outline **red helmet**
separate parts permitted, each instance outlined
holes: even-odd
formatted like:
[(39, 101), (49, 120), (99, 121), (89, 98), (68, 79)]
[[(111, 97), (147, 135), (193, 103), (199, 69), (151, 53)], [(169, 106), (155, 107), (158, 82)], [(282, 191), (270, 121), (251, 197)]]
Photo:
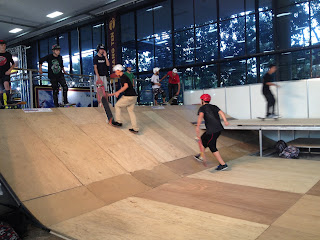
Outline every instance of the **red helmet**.
[(205, 94), (201, 95), (200, 99), (206, 102), (210, 102), (211, 100), (211, 96), (208, 94)]

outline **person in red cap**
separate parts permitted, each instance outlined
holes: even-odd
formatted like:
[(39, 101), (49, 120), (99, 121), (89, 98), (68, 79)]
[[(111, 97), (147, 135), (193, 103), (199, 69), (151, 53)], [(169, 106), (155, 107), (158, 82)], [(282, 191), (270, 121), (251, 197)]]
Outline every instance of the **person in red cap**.
[(4, 88), (7, 96), (7, 103), (11, 103), (10, 98), (10, 76), (11, 72), (15, 66), (11, 53), (7, 52), (6, 49), (6, 41), (2, 40), (0, 40), (0, 100), (2, 105), (4, 105), (3, 94), (3, 92)]
[[(220, 164), (214, 169), (218, 171), (222, 170), (227, 170), (228, 166), (223, 160), (216, 146), (217, 139), (220, 135), (222, 130), (224, 129), (221, 123), (220, 116), (221, 116), (223, 120), (225, 125), (228, 126), (229, 124), (224, 113), (220, 108), (215, 105), (210, 105), (211, 97), (209, 94), (204, 94), (200, 96), (201, 101), (201, 105), (202, 105), (199, 109), (198, 113), (198, 117), (196, 130), (197, 138), (200, 138), (200, 125), (204, 118), (206, 130), (201, 137), (201, 140), (204, 148), (209, 147), (211, 151)], [(201, 161), (200, 154), (194, 156), (197, 160)]]
[[(178, 71), (175, 67), (173, 70), (168, 72), (166, 75), (161, 78), (160, 82), (164, 79), (169, 76), (168, 90), (169, 94), (169, 99), (170, 99), (174, 96), (178, 97), (180, 92), (180, 79), (178, 73)], [(171, 104), (173, 105), (177, 105), (178, 104), (177, 101), (175, 101)]]

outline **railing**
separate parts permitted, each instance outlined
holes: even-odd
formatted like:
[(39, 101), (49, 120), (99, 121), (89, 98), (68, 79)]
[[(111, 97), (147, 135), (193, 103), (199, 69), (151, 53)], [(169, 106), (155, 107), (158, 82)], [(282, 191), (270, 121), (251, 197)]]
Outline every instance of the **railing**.
[[(17, 71), (11, 74), (11, 89), (14, 97), (18, 98), (28, 103), (23, 107), (28, 108), (32, 108), (35, 106), (34, 101), (35, 97), (34, 92), (34, 86), (51, 86), (51, 83), (46, 72), (39, 74), (39, 71), (34, 69), (24, 69), (16, 68)], [(93, 104), (95, 97), (93, 75), (66, 74), (65, 75), (66, 82), (69, 88), (89, 88), (91, 105), (93, 108)], [(111, 79), (110, 84), (108, 91), (112, 91), (117, 88), (115, 85), (118, 79)], [(117, 98), (111, 98), (111, 103), (115, 104)]]
[[(39, 71), (35, 69), (27, 69), (15, 68), (15, 72), (11, 74), (11, 87), (13, 98), (22, 99), (20, 100), (28, 103), (23, 108), (31, 108), (35, 107), (35, 94), (34, 92), (35, 86), (51, 86), (51, 83), (46, 72), (39, 74)], [(94, 75), (65, 74), (66, 81), (69, 88), (85, 88), (89, 89), (91, 107), (93, 107), (96, 100), (96, 94), (94, 91)], [(149, 79), (134, 79), (134, 87), (139, 96), (138, 100), (140, 104), (145, 104), (149, 105), (153, 103), (153, 97), (151, 85)], [(110, 93), (114, 92), (118, 88), (117, 83), (119, 78), (108, 78), (109, 85), (106, 90)], [(111, 105), (112, 103), (113, 107), (117, 100), (115, 96), (109, 98)], [(164, 89), (166, 92), (168, 99), (167, 84), (164, 84)], [(183, 84), (181, 84), (181, 96), (183, 96)]]

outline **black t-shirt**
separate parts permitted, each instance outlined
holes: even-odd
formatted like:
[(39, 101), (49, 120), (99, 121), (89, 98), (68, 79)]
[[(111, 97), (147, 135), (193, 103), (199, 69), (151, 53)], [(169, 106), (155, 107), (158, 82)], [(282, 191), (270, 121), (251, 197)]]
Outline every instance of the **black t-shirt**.
[(218, 113), (221, 110), (216, 105), (206, 104), (199, 108), (198, 114), (198, 116), (200, 112), (204, 113), (204, 117), (206, 129), (206, 133), (210, 134), (222, 131), (224, 129), (221, 123), (220, 117)]
[(268, 85), (265, 83), (272, 82), (273, 79), (271, 74), (267, 73), (266, 73), (263, 78), (263, 93), (265, 93), (270, 92), (270, 88), (269, 85)]
[(59, 78), (59, 77), (63, 76), (63, 72), (62, 71), (63, 67), (63, 63), (62, 56), (60, 55), (56, 57), (52, 54), (50, 54), (44, 57), (39, 60), (39, 64), (43, 64), (43, 62), (48, 62), (48, 78), (51, 79)]
[(120, 77), (120, 80), (121, 86), (124, 86), (125, 82), (126, 83), (128, 84), (128, 88), (123, 92), (124, 96), (136, 96), (136, 93), (133, 87), (132, 83), (128, 77), (124, 74)]
[[(11, 66), (12, 65), (14, 64), (14, 61), (13, 61), (11, 53), (7, 52), (3, 53), (0, 53), (0, 76), (1, 76), (5, 75), (5, 72), (9, 70)], [(11, 65), (10, 64), (11, 62)]]
[(108, 73), (108, 69), (109, 69), (107, 65), (106, 64), (106, 60), (104, 56), (99, 57), (97, 54), (93, 59), (93, 64), (96, 65), (97, 65), (98, 72), (99, 76), (106, 76), (110, 75)]

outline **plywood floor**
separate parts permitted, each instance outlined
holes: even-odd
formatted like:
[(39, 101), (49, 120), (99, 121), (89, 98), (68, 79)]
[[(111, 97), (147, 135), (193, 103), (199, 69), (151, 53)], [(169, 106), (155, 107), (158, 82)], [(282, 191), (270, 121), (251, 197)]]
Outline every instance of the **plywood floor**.
[(220, 239), (264, 239), (320, 239), (320, 166), (318, 161), (300, 159), (296, 160), (250, 157), (248, 154), (259, 151), (253, 134), (241, 133), (223, 134), (218, 141), (218, 147), (223, 157), (229, 163), (229, 170), (217, 173), (213, 170), (217, 163), (211, 153), (207, 150), (208, 168), (192, 159), (197, 152), (197, 145), (194, 139), (194, 126), (189, 123), (195, 119), (198, 106), (166, 106), (165, 109), (154, 110), (150, 107), (137, 107), (136, 111), (141, 130), (138, 136), (127, 131), (130, 126), (128, 115), (124, 112), (124, 126), (121, 130), (105, 124), (105, 115), (101, 108), (70, 108), (54, 109), (52, 113), (42, 113), (26, 114), (19, 110), (1, 110), (0, 119), (3, 123), (0, 127), (0, 152), (4, 157), (0, 159), (0, 170), (18, 196), (30, 211), (49, 228), (73, 239), (137, 239), (201, 239), (205, 240)]

